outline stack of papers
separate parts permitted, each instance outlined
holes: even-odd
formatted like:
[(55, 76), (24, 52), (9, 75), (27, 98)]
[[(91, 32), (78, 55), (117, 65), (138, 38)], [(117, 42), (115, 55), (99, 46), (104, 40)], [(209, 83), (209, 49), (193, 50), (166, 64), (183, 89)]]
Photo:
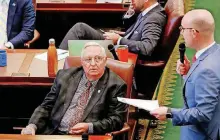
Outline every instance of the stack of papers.
[(120, 101), (120, 102), (128, 104), (139, 108), (142, 109), (149, 111), (155, 110), (155, 109), (159, 108), (158, 100), (149, 100), (133, 99), (125, 98), (117, 97), (118, 101)]
[[(63, 59), (67, 57), (68, 55), (69, 57), (69, 51), (60, 49), (57, 49), (58, 61)], [(35, 56), (35, 58), (42, 60), (47, 61), (47, 52), (40, 54)]]

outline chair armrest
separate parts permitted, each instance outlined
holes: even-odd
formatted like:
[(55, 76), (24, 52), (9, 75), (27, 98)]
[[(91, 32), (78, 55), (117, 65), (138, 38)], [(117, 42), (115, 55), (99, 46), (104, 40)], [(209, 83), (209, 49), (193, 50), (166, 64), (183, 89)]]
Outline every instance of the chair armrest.
[(118, 131), (114, 131), (109, 133), (107, 133), (104, 135), (112, 136), (124, 134), (124, 133), (129, 132), (130, 128), (130, 126), (126, 123), (124, 123), (124, 125), (122, 129)]
[(139, 60), (138, 59), (137, 64), (140, 65), (148, 67), (161, 67), (165, 66), (165, 61), (147, 61), (143, 60)]

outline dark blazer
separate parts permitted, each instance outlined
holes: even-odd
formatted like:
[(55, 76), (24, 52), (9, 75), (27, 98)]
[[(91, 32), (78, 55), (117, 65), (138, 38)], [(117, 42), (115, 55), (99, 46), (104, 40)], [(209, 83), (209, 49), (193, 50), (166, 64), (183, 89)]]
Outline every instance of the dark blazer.
[(19, 48), (25, 45), (23, 44), (25, 43), (33, 38), (35, 26), (34, 27), (35, 21), (35, 15), (34, 8), (32, 2), (32, 0), (10, 0), (8, 13), (7, 24), (7, 33), (8, 41), (12, 43), (13, 44), (15, 48)]
[[(83, 122), (89, 122), (93, 123), (94, 134), (104, 134), (104, 133), (122, 129), (125, 119), (126, 111), (126, 105), (122, 103), (118, 102), (117, 97), (125, 97), (127, 87), (124, 81), (120, 78), (114, 73), (107, 68), (106, 69), (104, 75), (100, 78), (97, 84), (89, 102), (85, 110), (83, 117)], [(58, 128), (63, 117), (69, 106), (74, 95), (80, 80), (83, 74), (82, 66), (78, 68), (72, 68), (65, 70), (60, 70), (58, 73), (50, 92), (47, 95), (43, 102), (40, 106), (36, 108), (29, 122), (30, 123), (36, 124), (37, 128), (37, 133), (44, 134), (51, 134)]]
[(161, 36), (162, 36), (165, 25), (166, 25), (167, 17), (163, 8), (159, 5), (149, 11), (141, 20), (139, 23), (140, 24), (135, 25), (136, 23), (133, 24), (126, 32), (124, 36), (125, 36), (131, 32), (132, 30), (132, 32), (128, 38), (123, 38), (120, 40), (120, 44), (123, 45), (128, 45), (130, 51), (140, 55), (141, 56), (150, 56), (154, 50), (156, 46), (160, 45)]
[(220, 60), (220, 45), (216, 44), (200, 55), (199, 58), (194, 62), (186, 76), (184, 84), (184, 95), (186, 99), (185, 107), (182, 109), (171, 109), (173, 116), (172, 123), (175, 125), (182, 125), (181, 132), (181, 140), (209, 140), (209, 138), (215, 140), (219, 140), (220, 136), (220, 120), (219, 122), (220, 114), (220, 63), (217, 61)]

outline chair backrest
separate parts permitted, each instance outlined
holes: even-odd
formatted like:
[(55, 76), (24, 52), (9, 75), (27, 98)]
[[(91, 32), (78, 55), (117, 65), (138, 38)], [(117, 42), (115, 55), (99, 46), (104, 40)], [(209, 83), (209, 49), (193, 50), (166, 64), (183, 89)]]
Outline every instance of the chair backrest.
[(165, 8), (165, 11), (168, 17), (166, 26), (165, 27), (164, 33), (162, 38), (161, 49), (166, 51), (162, 53), (165, 55), (169, 55), (164, 57), (166, 60), (167, 61), (176, 43), (180, 33), (179, 26), (181, 25), (181, 21), (184, 14), (184, 5), (183, 0), (168, 0), (164, 8)]
[[(127, 86), (127, 91), (126, 98), (131, 98), (132, 84), (133, 74), (134, 68), (133, 64), (131, 64), (115, 60), (108, 58), (107, 63), (107, 67), (117, 74), (118, 75), (126, 82)], [(65, 59), (64, 66), (64, 67), (62, 68), (67, 69), (71, 67), (77, 67), (81, 66), (81, 60), (79, 56), (70, 56)]]
[(80, 56), (81, 54), (81, 52), (85, 44), (89, 42), (95, 42), (99, 44), (104, 47), (106, 54), (108, 58), (114, 58), (112, 54), (108, 49), (108, 45), (113, 44), (113, 41), (111, 40), (68, 40), (68, 45), (69, 55), (72, 56)]

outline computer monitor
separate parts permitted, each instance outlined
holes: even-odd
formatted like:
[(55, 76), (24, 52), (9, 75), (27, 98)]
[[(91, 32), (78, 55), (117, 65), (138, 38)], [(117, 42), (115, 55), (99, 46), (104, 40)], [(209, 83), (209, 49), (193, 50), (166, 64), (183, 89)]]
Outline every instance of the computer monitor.
[(111, 40), (68, 40), (68, 46), (69, 52), (69, 56), (80, 56), (81, 54), (82, 49), (87, 42), (94, 42), (98, 43), (104, 47), (108, 58), (114, 58), (112, 54), (108, 49), (108, 45), (111, 44), (113, 44), (113, 41)]

